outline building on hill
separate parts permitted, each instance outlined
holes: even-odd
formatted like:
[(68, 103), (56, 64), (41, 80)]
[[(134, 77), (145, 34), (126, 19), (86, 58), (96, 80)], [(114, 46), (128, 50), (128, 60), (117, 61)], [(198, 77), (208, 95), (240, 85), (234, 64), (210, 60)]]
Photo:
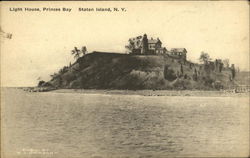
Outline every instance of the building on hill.
[(167, 51), (168, 50), (164, 47), (162, 47), (162, 43), (159, 38), (155, 39), (152, 38), (148, 39), (146, 34), (142, 35), (144, 36), (138, 36), (134, 38), (130, 38), (129, 41), (129, 45), (125, 47), (131, 50), (131, 52), (129, 53), (134, 54), (149, 54), (147, 55), (154, 54), (165, 54)]
[(151, 37), (149, 40), (146, 34), (142, 35), (144, 36), (138, 36), (134, 38), (130, 38), (129, 40), (129, 44), (126, 46), (125, 46), (129, 51), (130, 54), (139, 54), (152, 55), (156, 55), (165, 54), (171, 57), (175, 58), (182, 59), (186, 60), (186, 56), (187, 50), (184, 48), (174, 48), (169, 51), (165, 48), (167, 47), (162, 47), (162, 43), (160, 39), (159, 38), (155, 39)]
[(151, 38), (152, 39), (148, 40), (148, 44), (149, 54), (158, 54), (163, 53), (161, 54), (166, 53), (162, 51), (166, 50), (165, 46), (163, 49), (162, 44), (162, 42), (158, 39), (160, 38), (155, 39)]
[(170, 55), (169, 56), (177, 58), (186, 60), (186, 58), (187, 50), (184, 48), (173, 48), (169, 51), (171, 52), (166, 53)]

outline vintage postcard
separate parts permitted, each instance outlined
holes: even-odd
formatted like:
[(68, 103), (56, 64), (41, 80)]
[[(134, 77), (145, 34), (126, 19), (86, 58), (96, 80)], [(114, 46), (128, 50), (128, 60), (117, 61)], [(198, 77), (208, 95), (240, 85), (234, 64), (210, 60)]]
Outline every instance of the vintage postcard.
[(0, 2), (1, 6), (0, 22), (1, 28), (1, 158), (155, 158), (178, 157), (249, 157), (249, 96), (250, 88), (249, 65), (249, 5), (248, 1), (117, 1), (61, 1), (15, 2)]

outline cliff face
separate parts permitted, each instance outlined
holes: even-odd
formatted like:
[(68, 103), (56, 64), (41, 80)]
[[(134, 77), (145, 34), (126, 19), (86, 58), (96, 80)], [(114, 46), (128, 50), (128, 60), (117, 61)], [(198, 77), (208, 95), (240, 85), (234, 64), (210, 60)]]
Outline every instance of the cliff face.
[(179, 61), (178, 59), (174, 59), (167, 56), (147, 55), (134, 55), (111, 53), (93, 52), (80, 58), (72, 65), (66, 68), (51, 79), (52, 80), (47, 83), (58, 88), (74, 88), (97, 89), (215, 89), (219, 86), (226, 86), (229, 82), (229, 78), (228, 76), (230, 72), (224, 71), (226, 72), (205, 71), (201, 65), (196, 64), (186, 61)]

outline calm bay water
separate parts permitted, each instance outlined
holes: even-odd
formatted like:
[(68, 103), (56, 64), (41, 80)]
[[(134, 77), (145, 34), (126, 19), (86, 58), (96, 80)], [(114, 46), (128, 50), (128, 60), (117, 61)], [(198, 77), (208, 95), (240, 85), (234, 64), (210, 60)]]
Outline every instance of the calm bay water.
[(118, 157), (170, 157), (177, 156), (181, 157), (194, 156), (202, 157), (215, 156), (223, 156), (227, 157), (232, 156), (247, 156), (249, 151), (249, 97), (194, 97), (172, 96), (153, 96), (119, 95), (87, 94), (77, 93), (55, 93), (51, 92), (41, 93), (31, 93), (25, 92), (19, 89), (3, 89), (1, 110), (2, 114), (2, 150), (4, 150), (4, 157), (35, 157), (39, 158), (46, 157), (66, 158), (81, 157), (97, 157), (101, 158)]

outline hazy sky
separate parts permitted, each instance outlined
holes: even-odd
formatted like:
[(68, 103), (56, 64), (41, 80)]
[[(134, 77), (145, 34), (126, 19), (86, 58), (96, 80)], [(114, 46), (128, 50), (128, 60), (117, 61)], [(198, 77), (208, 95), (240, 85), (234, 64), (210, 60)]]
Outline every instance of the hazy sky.
[[(74, 61), (70, 53), (74, 46), (80, 47), (86, 45), (89, 51), (110, 51), (123, 53), (125, 50), (124, 46), (127, 42), (129, 38), (147, 33), (148, 37), (160, 38), (164, 46), (168, 49), (179, 47), (185, 47), (188, 52), (188, 59), (197, 62), (201, 51), (208, 52), (213, 59), (218, 58), (229, 58), (231, 63), (234, 63), (243, 70), (249, 70), (249, 7), (247, 1), (237, 1), (233, 2), (227, 1), (219, 1), (187, 2), (183, 1), (175, 2), (165, 2), (161, 1), (155, 2), (150, 1), (144, 2), (82, 2), (73, 1), (65, 2), (1, 2), (1, 28), (5, 31), (13, 34), (12, 39), (5, 39), (1, 37), (1, 82), (2, 86), (33, 86), (37, 84), (37, 78), (40, 77), (45, 80), (49, 80), (49, 75), (57, 71), (62, 67)], [(24, 12), (26, 11), (14, 12), (8, 10), (14, 7), (44, 8), (42, 7), (58, 8), (67, 7), (72, 9), (71, 12)], [(115, 7), (122, 8), (126, 8), (126, 12), (79, 12), (78, 7), (83, 8)]]

